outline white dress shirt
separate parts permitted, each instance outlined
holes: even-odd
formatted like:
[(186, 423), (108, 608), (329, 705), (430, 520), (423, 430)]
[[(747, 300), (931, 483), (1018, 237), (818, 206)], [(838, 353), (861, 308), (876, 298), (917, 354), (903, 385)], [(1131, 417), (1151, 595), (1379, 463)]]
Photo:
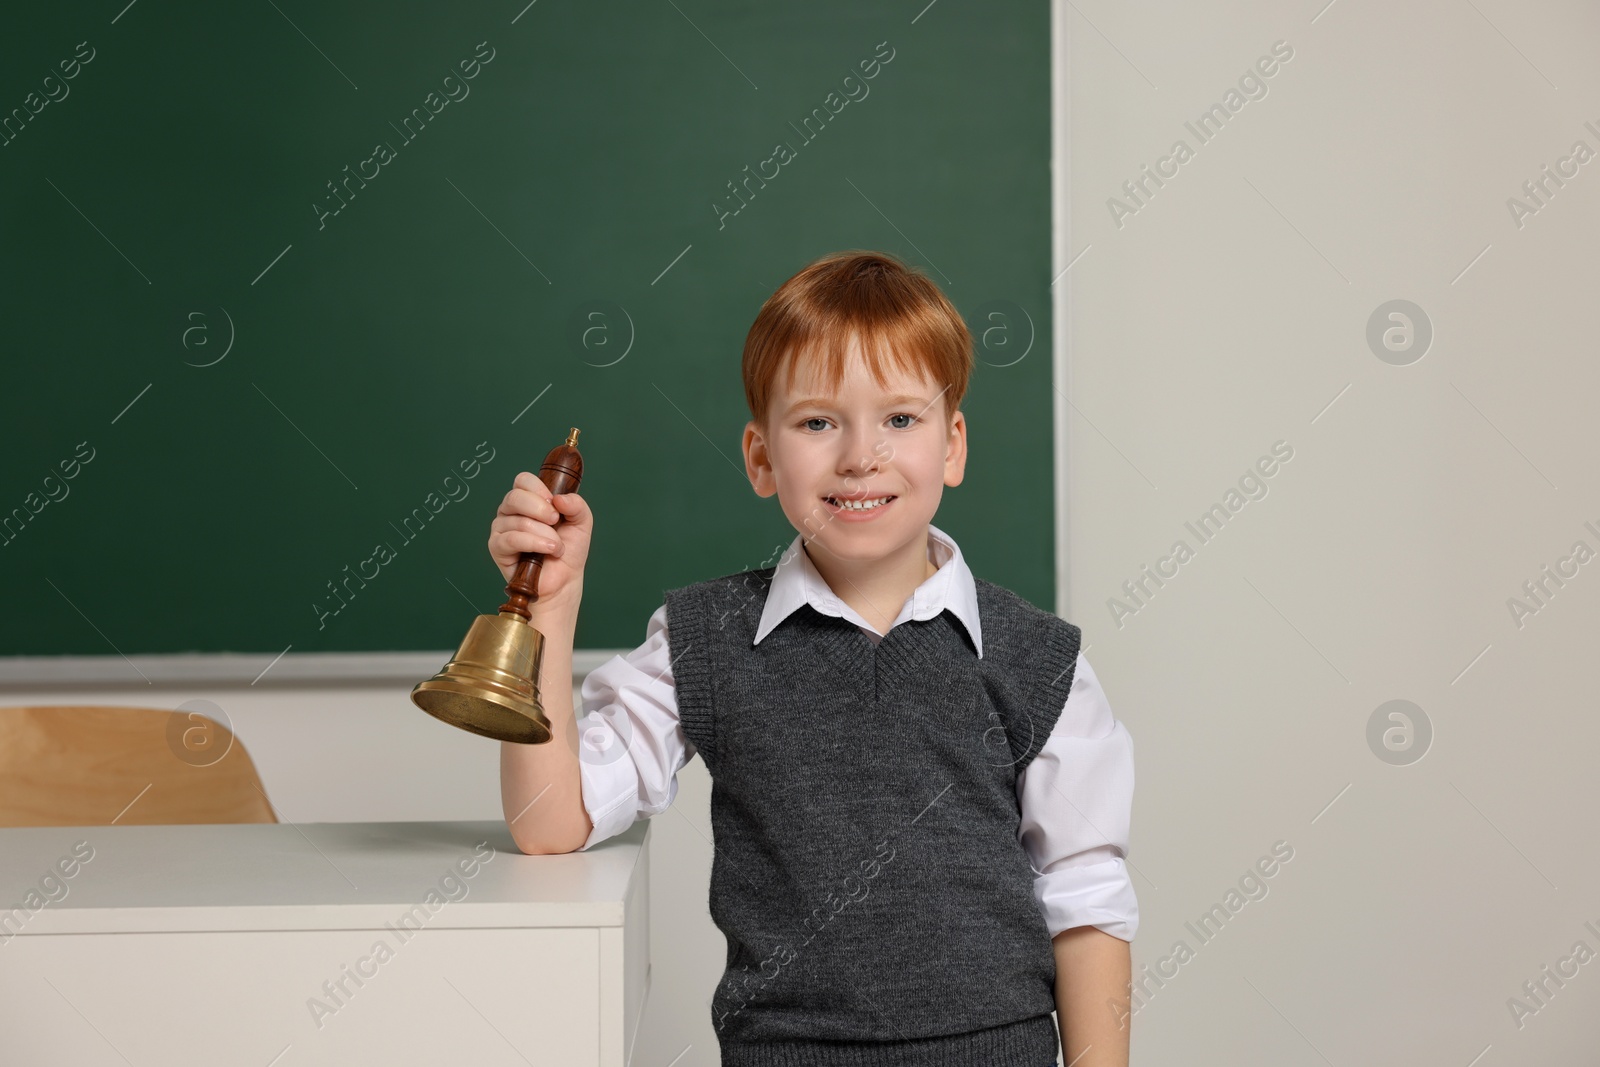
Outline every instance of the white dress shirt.
[[(1052, 937), (1069, 928), (1091, 925), (1131, 943), (1138, 926), (1137, 900), (1126, 868), (1134, 778), (1132, 740), (1122, 723), (1114, 717), (1093, 671), (1080, 653), (1064, 709), (1046, 743), (1016, 779), (1020, 816), (1019, 836), (1035, 872), (1033, 891)], [(627, 655), (616, 655), (588, 674), (581, 686), (582, 715), (578, 718), (583, 802), (594, 827), (582, 850), (668, 808), (677, 794), (676, 772), (696, 753), (678, 719), (663, 604), (648, 620), (645, 642)], [(975, 582), (954, 540), (930, 524), (929, 559), (938, 569), (912, 593), (890, 628), (910, 619), (927, 620), (947, 609), (965, 626), (981, 659), (982, 641)], [(882, 635), (832, 592), (801, 547), (799, 534), (776, 566), (755, 637), (756, 644), (803, 604), (858, 625), (876, 645)]]

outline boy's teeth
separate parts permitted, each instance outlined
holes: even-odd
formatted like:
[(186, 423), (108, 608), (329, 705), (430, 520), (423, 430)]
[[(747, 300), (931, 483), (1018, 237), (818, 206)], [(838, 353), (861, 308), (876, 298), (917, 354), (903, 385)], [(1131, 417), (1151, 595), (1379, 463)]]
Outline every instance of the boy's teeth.
[(837, 506), (853, 510), (869, 510), (886, 502), (893, 497), (885, 497), (862, 501), (844, 501), (837, 498), (828, 498)]

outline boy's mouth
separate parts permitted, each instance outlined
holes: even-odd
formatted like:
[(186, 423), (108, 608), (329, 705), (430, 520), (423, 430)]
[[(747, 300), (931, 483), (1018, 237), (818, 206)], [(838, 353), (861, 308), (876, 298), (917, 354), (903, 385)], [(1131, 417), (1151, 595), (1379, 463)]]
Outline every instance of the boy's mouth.
[(823, 496), (824, 501), (832, 507), (845, 512), (863, 512), (876, 510), (898, 498), (894, 495), (888, 494), (877, 496), (858, 496), (852, 497), (830, 496)]

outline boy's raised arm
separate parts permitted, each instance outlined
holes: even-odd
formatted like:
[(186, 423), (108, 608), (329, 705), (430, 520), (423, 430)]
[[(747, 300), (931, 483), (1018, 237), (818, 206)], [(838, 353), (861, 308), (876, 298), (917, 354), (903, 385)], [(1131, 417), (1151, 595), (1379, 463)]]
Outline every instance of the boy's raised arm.
[(542, 746), (502, 742), (500, 768), (503, 811), (515, 844), (526, 854), (566, 853), (580, 849), (592, 832), (592, 823), (583, 802), (572, 684), (572, 664), (576, 611), (544, 610), (535, 602), (531, 623), (544, 637), (540, 682), (540, 702), (551, 725), (552, 739)]
[(551, 740), (541, 745), (502, 742), (500, 768), (503, 812), (515, 843), (526, 854), (568, 853), (582, 847), (593, 829), (583, 802), (571, 679), (574, 637), (582, 591), (583, 572), (594, 521), (588, 506), (576, 492), (552, 496), (548, 487), (532, 473), (520, 472), (496, 512), (488, 542), (490, 554), (509, 582), (523, 552), (543, 553), (536, 597), (530, 608), (530, 622), (544, 637), (539, 683), (540, 702), (551, 727)]

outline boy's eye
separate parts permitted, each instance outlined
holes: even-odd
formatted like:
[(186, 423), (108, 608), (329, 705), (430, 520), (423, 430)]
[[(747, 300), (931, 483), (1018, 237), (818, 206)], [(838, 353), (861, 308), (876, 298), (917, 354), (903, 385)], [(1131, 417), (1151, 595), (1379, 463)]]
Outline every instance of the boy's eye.
[(819, 432), (825, 427), (811, 425), (814, 423), (825, 423), (829, 420), (819, 417), (814, 417), (803, 421), (802, 425), (809, 429), (815, 430)]
[(911, 423), (918, 421), (916, 416), (904, 413), (891, 416), (891, 419), (906, 419), (911, 421), (906, 424), (894, 426), (898, 429), (908, 429)]

